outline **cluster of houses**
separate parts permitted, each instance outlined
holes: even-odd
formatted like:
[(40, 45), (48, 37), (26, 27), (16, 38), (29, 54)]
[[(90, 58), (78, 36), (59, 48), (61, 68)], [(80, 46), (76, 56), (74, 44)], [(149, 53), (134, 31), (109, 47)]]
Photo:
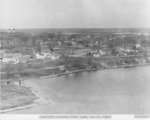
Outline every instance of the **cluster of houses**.
[(37, 59), (45, 59), (47, 58), (51, 60), (55, 60), (59, 59), (60, 55), (53, 53), (48, 52), (50, 53), (44, 53), (44, 52), (40, 54), (39, 53), (35, 53), (32, 55), (23, 55), (20, 53), (9, 53), (1, 52), (0, 55), (0, 62), (3, 63), (8, 64), (8, 63), (12, 64), (25, 63), (29, 61), (33, 61)]
[[(91, 49), (90, 52), (93, 56), (94, 57), (99, 57), (105, 55), (116, 55), (121, 56), (121, 55), (125, 56), (130, 54), (131, 53), (139, 52), (140, 51), (137, 49), (142, 49), (141, 42), (142, 36), (138, 35), (130, 34), (99, 34), (101, 33), (95, 34), (86, 33), (70, 34), (60, 34), (62, 35), (52, 34), (42, 34), (38, 36), (34, 36), (26, 34), (14, 32), (10, 32), (12, 33), (1, 33), (0, 41), (0, 48), (4, 49), (8, 49), (11, 50), (11, 48), (15, 48), (19, 51), (20, 48), (22, 52), (23, 50), (23, 47), (28, 48), (39, 47), (39, 49), (35, 53), (33, 49), (33, 55), (24, 55), (20, 52), (16, 53), (8, 53), (4, 52), (1, 54), (0, 52), (0, 61), (4, 63), (11, 63), (15, 64), (20, 63), (20, 62), (25, 63), (30, 60), (37, 59), (43, 59), (47, 58), (53, 60), (59, 59), (60, 55), (56, 54), (54, 51), (55, 48), (58, 48), (60, 52), (64, 52), (59, 49), (62, 48), (66, 50), (65, 50), (70, 52), (72, 56), (81, 56), (87, 52), (84, 51), (83, 53), (83, 49)], [(136, 51), (131, 49), (134, 45), (136, 49)], [(77, 52), (76, 53), (76, 49), (82, 49), (81, 51)], [(147, 37), (142, 38), (146, 40)], [(47, 49), (49, 50), (47, 51), (43, 51)], [(30, 51), (28, 50), (24, 50), (25, 51)]]
[(60, 55), (53, 53), (48, 52), (44, 52), (40, 54), (39, 53), (35, 53), (36, 60), (37, 59), (43, 59), (48, 58), (52, 60), (56, 60), (59, 59)]

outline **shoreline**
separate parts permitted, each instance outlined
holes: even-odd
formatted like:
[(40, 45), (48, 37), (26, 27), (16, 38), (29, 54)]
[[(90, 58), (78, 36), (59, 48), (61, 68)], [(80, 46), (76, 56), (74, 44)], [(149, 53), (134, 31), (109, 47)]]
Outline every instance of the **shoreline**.
[(0, 114), (4, 114), (8, 112), (19, 110), (26, 109), (30, 108), (37, 104), (39, 101), (40, 103), (41, 98), (42, 99), (40, 95), (32, 88), (33, 87), (28, 86), (24, 81), (22, 86), (28, 88), (29, 88), (36, 98), (35, 99), (31, 101), (32, 102), (27, 104), (21, 105), (19, 105), (15, 107), (5, 108), (7, 109), (0, 110)]
[[(27, 109), (33, 107), (35, 105), (36, 105), (41, 102), (45, 102), (46, 100), (42, 97), (41, 96), (38, 92), (36, 88), (35, 90), (35, 87), (30, 86), (32, 85), (27, 85), (29, 84), (25, 82), (30, 80), (31, 79), (26, 79), (23, 81), (23, 85), (21, 86), (28, 88), (30, 88), (31, 92), (36, 96), (34, 97), (38, 97), (34, 100), (33, 100), (31, 104), (30, 103), (28, 104), (18, 106), (13, 108), (14, 107), (7, 108), (9, 109), (0, 110), (0, 113), (5, 114), (5, 113), (17, 110)], [(117, 69), (121, 69), (123, 68), (128, 69), (128, 67), (131, 68), (139, 67), (143, 67), (147, 65), (150, 65), (149, 63), (147, 64), (137, 65), (121, 66), (111, 66), (111, 68), (99, 69), (84, 69), (76, 70), (64, 73), (62, 73), (54, 75), (44, 76), (40, 77), (40, 79), (46, 78), (50, 78), (61, 77), (61, 76), (75, 73), (79, 72), (92, 71), (108, 70)]]
[(32, 104), (24, 105), (15, 107), (7, 108), (9, 109), (0, 110), (0, 114), (5, 114), (5, 113), (17, 110), (27, 109), (32, 107), (36, 104), (33, 103)]
[(146, 63), (146, 64), (131, 65), (126, 65), (112, 66), (109, 68), (95, 69), (97, 68), (87, 69), (81, 69), (75, 70), (68, 72), (70, 71), (67, 72), (58, 74), (45, 76), (41, 76), (40, 79), (45, 78), (51, 78), (60, 77), (64, 75), (67, 75), (80, 72), (93, 71), (100, 71), (107, 70), (120, 69), (124, 69), (133, 68), (147, 66), (148, 65), (149, 67), (150, 63)]

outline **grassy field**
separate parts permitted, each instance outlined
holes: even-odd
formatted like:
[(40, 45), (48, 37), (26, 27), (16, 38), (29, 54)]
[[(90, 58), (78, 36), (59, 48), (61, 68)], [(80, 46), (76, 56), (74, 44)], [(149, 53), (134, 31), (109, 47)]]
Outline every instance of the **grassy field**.
[(37, 97), (34, 95), (30, 89), (22, 86), (18, 86), (11, 84), (9, 85), (1, 85), (1, 99), (0, 110), (4, 110), (14, 108), (16, 107), (23, 106), (27, 105), (32, 104)]

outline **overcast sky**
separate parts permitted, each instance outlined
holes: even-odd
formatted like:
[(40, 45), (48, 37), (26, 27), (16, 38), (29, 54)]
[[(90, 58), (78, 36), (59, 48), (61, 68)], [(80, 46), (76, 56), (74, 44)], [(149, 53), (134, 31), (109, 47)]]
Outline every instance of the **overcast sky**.
[(74, 27), (78, 28), (97, 27), (97, 28), (110, 27), (150, 27), (150, 0), (0, 0), (0, 28), (8, 28), (12, 27), (19, 28), (63, 28)]

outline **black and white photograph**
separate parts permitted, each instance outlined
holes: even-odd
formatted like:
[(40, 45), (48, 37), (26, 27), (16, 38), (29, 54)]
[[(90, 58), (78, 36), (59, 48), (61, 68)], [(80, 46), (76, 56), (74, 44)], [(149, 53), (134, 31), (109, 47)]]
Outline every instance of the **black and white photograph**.
[[(3, 115), (17, 115), (62, 115), (134, 115), (147, 115), (147, 119), (150, 114), (150, 0), (0, 0), (0, 120), (6, 120), (2, 118)], [(108, 117), (112, 116), (104, 116)]]

